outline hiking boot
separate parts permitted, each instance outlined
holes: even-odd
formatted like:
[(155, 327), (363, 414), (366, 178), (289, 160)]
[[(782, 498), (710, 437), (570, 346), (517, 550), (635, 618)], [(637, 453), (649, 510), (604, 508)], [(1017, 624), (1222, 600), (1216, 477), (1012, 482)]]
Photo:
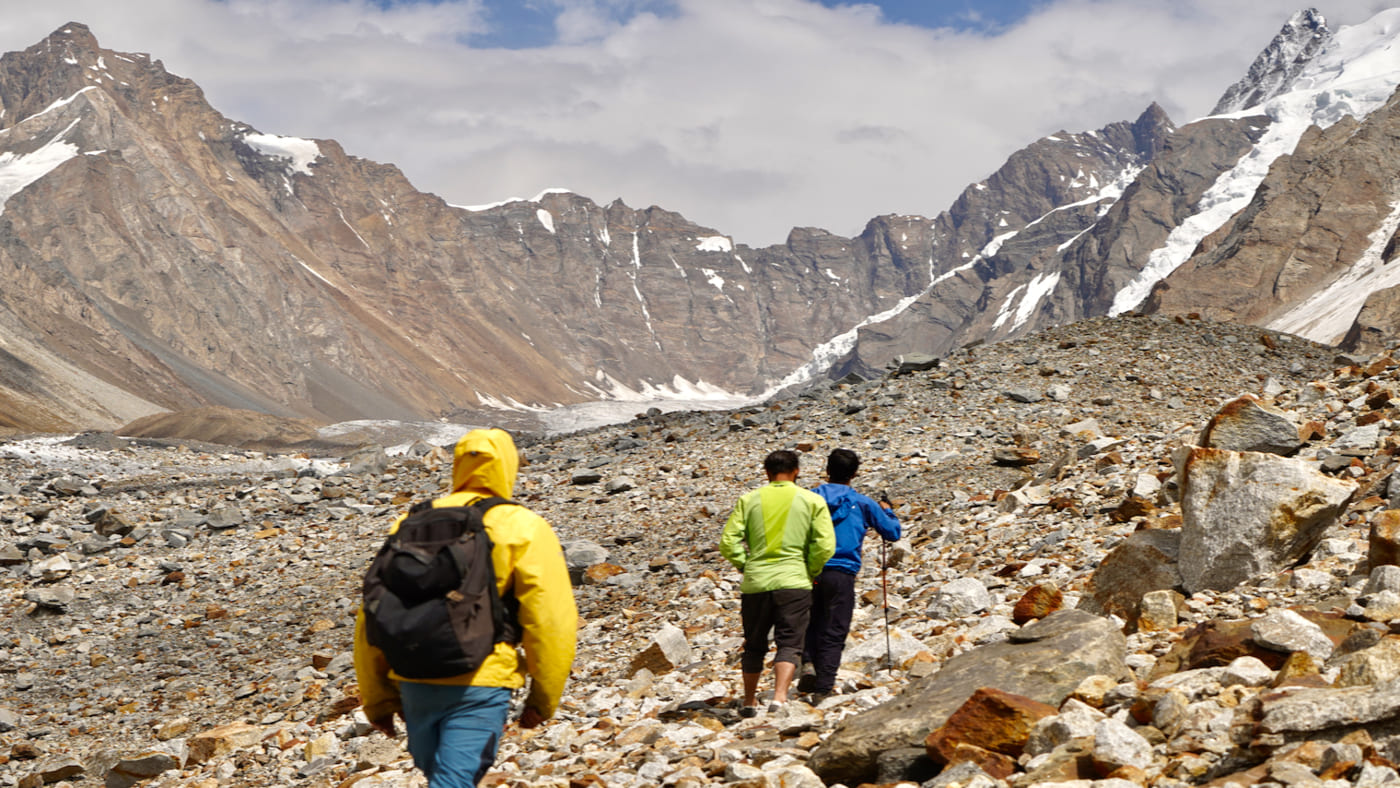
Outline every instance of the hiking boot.
[(740, 708), (739, 713), (740, 717), (745, 718), (752, 718), (756, 716), (758, 710), (757, 706), (744, 705)]
[(816, 686), (816, 680), (815, 669), (809, 664), (804, 664), (801, 674), (796, 684), (796, 689), (800, 692), (812, 692)]

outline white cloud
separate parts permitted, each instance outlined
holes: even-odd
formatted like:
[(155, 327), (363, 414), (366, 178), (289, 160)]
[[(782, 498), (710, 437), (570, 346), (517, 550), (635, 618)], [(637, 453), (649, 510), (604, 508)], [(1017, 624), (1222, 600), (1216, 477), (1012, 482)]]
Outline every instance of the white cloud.
[[(530, 50), (474, 49), (462, 43), (494, 23), (479, 0), (381, 6), (370, 0), (146, 0), (138, 6), (106, 0), (54, 0), (8, 9), (0, 24), (0, 50), (24, 49), (69, 20), (87, 23), (105, 48), (148, 52), (173, 72), (199, 82), (217, 110), (270, 134), (339, 140), (350, 154), (399, 165), (417, 186), (458, 204), (487, 203), (562, 183), (603, 204), (618, 196), (637, 208), (657, 204), (750, 245), (780, 242), (791, 226), (817, 226), (848, 235), (882, 212), (937, 214), (968, 184), (986, 176), (1018, 148), (1058, 129), (1081, 130), (1135, 117), (1155, 100), (1180, 124), (1206, 113), (1294, 10), (1269, 0), (1056, 0), (1039, 5), (1035, 15), (992, 36), (885, 24), (872, 4), (828, 8), (808, 0), (678, 0), (669, 14), (642, 0), (552, 0), (560, 44)], [(1372, 0), (1341, 0), (1322, 8), (1333, 26), (1359, 22), (1389, 4)]]

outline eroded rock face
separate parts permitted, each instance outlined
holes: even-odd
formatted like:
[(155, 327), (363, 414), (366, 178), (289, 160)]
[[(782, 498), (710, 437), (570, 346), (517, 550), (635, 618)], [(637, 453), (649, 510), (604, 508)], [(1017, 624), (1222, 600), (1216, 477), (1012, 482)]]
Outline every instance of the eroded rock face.
[(1277, 159), (1249, 205), (1200, 243), (1197, 252), (1158, 286), (1146, 308), (1166, 314), (1196, 313), (1214, 319), (1267, 325), (1329, 342), (1339, 342), (1348, 331), (1349, 315), (1331, 331), (1329, 309), (1323, 304), (1292, 312), (1358, 262), (1374, 242), (1371, 237), (1390, 213), (1394, 186), (1375, 173), (1374, 161), (1388, 161), (1400, 153), (1400, 103), (1393, 99), (1361, 121), (1346, 117), (1324, 130), (1314, 126), (1303, 135), (1292, 155)]
[(1195, 448), (1186, 457), (1182, 473), (1182, 528), (1179, 563), (1184, 588), (1190, 593), (1205, 589), (1227, 590), (1253, 576), (1277, 571), (1297, 561), (1317, 545), (1356, 492), (1355, 482), (1331, 478), (1296, 460), (1261, 453)]

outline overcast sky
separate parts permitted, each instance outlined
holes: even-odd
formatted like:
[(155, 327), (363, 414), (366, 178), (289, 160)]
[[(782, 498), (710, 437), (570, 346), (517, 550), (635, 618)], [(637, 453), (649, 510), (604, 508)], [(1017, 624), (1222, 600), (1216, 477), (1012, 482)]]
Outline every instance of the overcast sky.
[[(339, 140), (350, 154), (396, 165), (420, 188), (460, 205), (477, 205), (564, 187), (604, 204), (618, 198), (637, 209), (657, 204), (750, 245), (781, 243), (792, 226), (814, 226), (853, 236), (872, 217), (886, 213), (937, 215), (969, 184), (990, 175), (1014, 150), (1060, 129), (1079, 131), (1134, 118), (1156, 100), (1179, 125), (1206, 114), (1297, 8), (1277, 0), (900, 0), (858, 4), (828, 0), (217, 0), (49, 0), (8, 4), (0, 18), (0, 51), (25, 49), (68, 21), (86, 22), (105, 48), (150, 53), (172, 72), (198, 82), (217, 111), (267, 133)], [(1359, 22), (1393, 3), (1368, 0), (1325, 0), (1317, 5), (1334, 28)]]

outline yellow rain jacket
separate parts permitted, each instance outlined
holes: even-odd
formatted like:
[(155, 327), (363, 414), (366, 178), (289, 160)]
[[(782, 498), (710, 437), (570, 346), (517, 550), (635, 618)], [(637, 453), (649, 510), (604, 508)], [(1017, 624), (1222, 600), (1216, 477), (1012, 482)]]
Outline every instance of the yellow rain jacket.
[[(512, 592), (518, 601), (524, 660), (514, 644), (500, 643), (475, 672), (442, 679), (419, 680), (423, 683), (517, 688), (524, 685), (526, 673), (533, 679), (526, 703), (547, 719), (556, 712), (576, 649), (577, 610), (562, 548), (548, 521), (521, 505), (504, 505), (491, 508), (482, 519), (494, 546), (492, 555), (499, 593)], [(463, 506), (491, 496), (511, 497), (520, 461), (512, 437), (500, 429), (468, 431), (455, 447), (452, 494), (434, 500), (433, 507)], [(406, 680), (391, 671), (381, 651), (368, 643), (363, 610), (357, 616), (354, 638), (354, 661), (364, 712), (370, 720), (380, 720), (402, 709), (396, 682)], [(403, 515), (393, 525), (390, 532), (397, 530)]]

